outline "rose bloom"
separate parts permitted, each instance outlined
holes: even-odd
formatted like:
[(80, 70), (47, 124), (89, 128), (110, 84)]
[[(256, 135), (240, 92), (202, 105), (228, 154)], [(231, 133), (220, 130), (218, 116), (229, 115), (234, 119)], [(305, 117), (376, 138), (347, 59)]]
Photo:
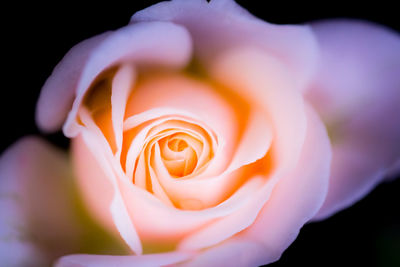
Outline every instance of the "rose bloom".
[[(72, 141), (69, 155), (37, 137), (25, 137), (9, 148), (0, 159), (1, 224), (0, 256), (5, 266), (43, 266), (54, 260), (56, 266), (257, 266), (276, 261), (294, 240), (305, 223), (324, 219), (356, 202), (387, 176), (394, 176), (400, 166), (400, 124), (396, 114), (400, 114), (400, 39), (397, 33), (368, 22), (336, 20), (319, 22), (308, 25), (273, 25), (256, 18), (231, 0), (195, 1), (176, 0), (157, 4), (134, 14), (129, 25), (88, 39), (73, 47), (56, 67), (44, 85), (37, 105), (36, 124), (45, 132), (62, 131)], [(75, 198), (77, 189), (85, 207)], [(85, 251), (90, 254), (73, 254), (77, 251)]]

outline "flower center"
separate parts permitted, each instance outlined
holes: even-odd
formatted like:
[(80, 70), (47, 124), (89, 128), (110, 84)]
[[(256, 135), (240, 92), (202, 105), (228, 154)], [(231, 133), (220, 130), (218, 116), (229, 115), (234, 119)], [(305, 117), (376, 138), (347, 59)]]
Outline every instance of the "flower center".
[(136, 185), (156, 194), (160, 184), (165, 182), (170, 179), (189, 179), (197, 176), (204, 172), (209, 164), (213, 160), (215, 150), (218, 144), (215, 134), (204, 125), (198, 124), (195, 120), (179, 115), (171, 115), (151, 120), (141, 120), (146, 117), (146, 113), (142, 113), (125, 120), (124, 133), (124, 142), (121, 157), (121, 164), (125, 165), (125, 171), (128, 177), (132, 177), (133, 181)]
[(186, 133), (182, 132), (183, 133), (176, 133), (162, 139), (158, 142), (160, 146), (161, 157), (164, 164), (170, 174), (175, 177), (182, 177), (191, 174), (195, 168), (198, 162), (198, 157), (197, 153), (201, 153), (201, 143), (192, 136)]
[(188, 145), (186, 141), (181, 139), (175, 138), (173, 139), (168, 140), (168, 148), (175, 152), (179, 152), (184, 150), (184, 149), (188, 147)]

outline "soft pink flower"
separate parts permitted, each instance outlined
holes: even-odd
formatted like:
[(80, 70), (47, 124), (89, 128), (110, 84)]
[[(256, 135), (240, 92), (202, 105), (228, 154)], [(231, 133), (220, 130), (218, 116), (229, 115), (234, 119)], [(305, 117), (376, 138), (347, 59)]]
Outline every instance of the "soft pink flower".
[[(37, 108), (37, 123), (43, 131), (57, 131), (63, 126), (64, 135), (72, 139), (70, 163), (64, 153), (35, 137), (27, 137), (8, 149), (0, 160), (1, 194), (17, 196), (2, 200), (1, 231), (7, 234), (15, 232), (9, 219), (23, 221), (23, 228), (40, 236), (37, 242), (12, 239), (11, 243), (0, 241), (0, 254), (7, 262), (22, 265), (29, 261), (40, 264), (51, 258), (69, 254), (85, 229), (73, 206), (73, 196), (63, 189), (71, 186), (72, 169), (85, 203), (96, 220), (121, 242), (115, 245), (126, 248), (131, 255), (116, 256), (72, 254), (60, 258), (56, 266), (159, 266), (175, 264), (185, 266), (255, 266), (275, 262), (296, 237), (301, 227), (310, 220), (321, 220), (350, 205), (366, 194), (390, 171), (395, 171), (400, 158), (400, 123), (390, 118), (391, 114), (400, 114), (400, 39), (397, 34), (376, 25), (355, 21), (336, 21), (318, 22), (309, 26), (271, 25), (254, 17), (231, 0), (198, 1), (177, 0), (158, 4), (136, 13), (128, 26), (89, 39), (72, 48), (56, 68), (43, 87)], [(15, 250), (22, 254), (16, 259), (9, 251)], [(65, 236), (52, 234), (64, 231)]]

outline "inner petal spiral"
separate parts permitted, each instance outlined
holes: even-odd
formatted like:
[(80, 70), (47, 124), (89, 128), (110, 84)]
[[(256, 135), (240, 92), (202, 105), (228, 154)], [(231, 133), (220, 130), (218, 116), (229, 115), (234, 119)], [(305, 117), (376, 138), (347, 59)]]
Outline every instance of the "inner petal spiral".
[(142, 113), (127, 120), (126, 119), (125, 136), (124, 141), (132, 140), (124, 143), (126, 156), (125, 166), (127, 175), (132, 178), (133, 182), (137, 185), (157, 195), (157, 191), (162, 192), (162, 179), (189, 179), (197, 176), (201, 174), (212, 160), (215, 150), (218, 145), (218, 141), (213, 133), (208, 131), (204, 125), (199, 125), (193, 120), (181, 115), (168, 115), (161, 118), (145, 121), (141, 121)]
[(161, 155), (163, 162), (167, 169), (170, 174), (175, 177), (182, 177), (188, 175), (192, 173), (196, 167), (198, 162), (198, 156), (201, 152), (202, 146), (201, 142), (195, 139), (194, 137), (182, 132), (183, 133), (177, 133), (162, 139), (159, 142)]

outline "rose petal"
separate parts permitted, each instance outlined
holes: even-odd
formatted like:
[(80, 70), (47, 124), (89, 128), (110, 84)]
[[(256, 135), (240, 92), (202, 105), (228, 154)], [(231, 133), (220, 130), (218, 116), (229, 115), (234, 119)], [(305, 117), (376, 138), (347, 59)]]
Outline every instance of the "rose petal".
[(326, 200), (314, 220), (320, 220), (326, 218), (343, 209), (353, 204), (371, 191), (384, 177), (388, 169), (386, 168), (382, 158), (376, 159), (369, 148), (355, 145), (350, 142), (334, 144), (332, 150), (333, 154), (331, 168), (329, 190)]
[(67, 154), (51, 146), (39, 138), (33, 137), (25, 137), (9, 148), (0, 158), (0, 192), (1, 196), (0, 203), (1, 208), (0, 219), (0, 256), (2, 264), (6, 266), (47, 266), (55, 258), (66, 253), (76, 251), (76, 246), (80, 241), (81, 229), (75, 211), (72, 179), (72, 175)]
[[(265, 112), (265, 120), (272, 126), (273, 138), (272, 148), (277, 165), (291, 168), (296, 165), (304, 139), (306, 128), (306, 121), (304, 109), (303, 99), (300, 93), (293, 90), (293, 80), (284, 65), (267, 54), (260, 50), (253, 47), (248, 47), (240, 49), (226, 51), (217, 58), (215, 60), (209, 69), (210, 75), (220, 83), (246, 97), (248, 101)], [(248, 143), (243, 146), (248, 148)]]
[[(327, 193), (329, 174), (329, 170), (331, 154), (329, 140), (324, 127), (315, 113), (308, 107), (307, 112), (308, 123), (306, 140), (302, 149), (301, 157), (295, 169), (280, 179), (274, 188), (271, 196), (252, 225), (235, 236), (216, 246), (209, 248), (189, 263), (188, 266), (220, 266), (217, 264), (248, 266), (256, 266), (270, 263), (278, 260), (283, 251), (294, 241), (300, 229), (308, 220), (314, 216), (321, 206)], [(260, 194), (254, 199), (252, 205), (257, 204), (264, 195)], [(237, 218), (245, 220), (246, 216)]]
[[(99, 127), (110, 146), (116, 158), (119, 158), (121, 154), (123, 137), (123, 124), (127, 100), (137, 74), (135, 70), (131, 64), (126, 64), (103, 73), (93, 84), (90, 88), (90, 91), (84, 101), (84, 108), (88, 110), (97, 126)], [(81, 120), (79, 112), (78, 113), (78, 120)]]
[(252, 163), (261, 158), (265, 156), (272, 142), (273, 136), (271, 127), (268, 120), (263, 112), (257, 108), (253, 108), (246, 124), (246, 128), (243, 134), (242, 134), (240, 142), (235, 152), (235, 154), (229, 166), (225, 172), (229, 172), (237, 169), (245, 165)]
[[(280, 63), (259, 50), (253, 49), (236, 51), (229, 51), (223, 57), (216, 59), (216, 63), (210, 71), (221, 83), (242, 92), (246, 88), (250, 99), (254, 102), (256, 106), (263, 109), (269, 116), (264, 117), (268, 121), (273, 120), (274, 130), (274, 159), (279, 167), (279, 175), (273, 179), (275, 184), (283, 173), (297, 165), (298, 159), (304, 139), (306, 122), (303, 103), (301, 95), (294, 90), (288, 74)], [(152, 221), (143, 217), (135, 219), (140, 232), (150, 236), (163, 236), (167, 232), (171, 236), (193, 232), (195, 222), (207, 222), (213, 215), (220, 219), (222, 214), (227, 215), (220, 206), (199, 212), (195, 216), (187, 217), (183, 211), (177, 212), (173, 215), (170, 210), (155, 208), (158, 206), (147, 207), (147, 211), (140, 211), (144, 206), (138, 198), (138, 193), (129, 192), (134, 188), (124, 187), (128, 192), (124, 196), (130, 204), (131, 214), (144, 214), (150, 210), (155, 214), (161, 212), (160, 217), (175, 218), (173, 225), (169, 225), (167, 221), (163, 221), (163, 225), (157, 225)], [(185, 242), (187, 247), (198, 246), (203, 247), (212, 244), (232, 235), (250, 225), (264, 203), (268, 200), (271, 184), (267, 184), (264, 188), (257, 201), (250, 210), (252, 216), (241, 216), (247, 218), (245, 222), (235, 221), (230, 228), (226, 228), (217, 238), (210, 240), (205, 237), (209, 236), (205, 230), (202, 234), (204, 242), (200, 243), (192, 242)], [(222, 220), (218, 225), (223, 225)], [(169, 215), (163, 215), (166, 211)], [(209, 229), (214, 232), (214, 228)]]
[(134, 78), (135, 72), (131, 65), (123, 65), (118, 71), (114, 77), (112, 83), (111, 105), (112, 111), (112, 121), (114, 133), (116, 139), (117, 153), (117, 157), (119, 158), (122, 148), (123, 135), (123, 131), (124, 117), (129, 94), (134, 82)]
[(331, 146), (325, 128), (317, 114), (311, 108), (307, 107), (307, 134), (302, 150), (301, 157), (295, 169), (294, 169), (279, 181), (272, 193), (271, 197), (252, 226), (243, 232), (243, 237), (257, 240), (278, 255), (283, 252), (296, 237), (300, 229), (308, 220), (314, 216), (321, 206), (327, 194), (331, 156)]
[[(175, 203), (181, 206), (188, 206), (184, 203), (196, 203), (195, 207), (210, 207), (227, 198), (237, 187), (241, 176), (232, 172), (244, 165), (250, 164), (263, 157), (268, 150), (272, 138), (265, 112), (255, 109), (251, 111), (238, 147), (235, 152), (231, 164), (221, 173), (209, 172), (210, 168), (220, 168), (224, 166), (218, 158), (221, 154), (217, 151), (215, 157), (205, 171), (199, 175), (184, 180), (172, 178), (166, 169), (162, 173), (163, 163), (159, 160), (155, 170), (162, 185)], [(132, 97), (127, 114), (140, 114), (126, 118), (125, 128), (128, 129), (158, 116), (166, 116), (165, 121), (170, 113), (171, 118), (181, 113), (161, 106), (173, 106), (185, 110), (182, 115), (193, 117), (189, 114), (184, 114), (188, 111), (193, 112), (205, 122), (215, 127), (219, 141), (227, 135), (232, 135), (233, 131), (232, 120), (229, 108), (223, 102), (219, 105), (217, 95), (201, 87), (196, 83), (190, 83), (186, 86), (187, 80), (180, 78), (169, 78), (149, 82), (151, 86), (140, 86)], [(153, 127), (152, 124), (147, 124), (133, 141), (127, 154), (126, 167), (129, 178), (133, 172), (133, 159), (137, 158), (148, 134), (142, 133)], [(218, 147), (219, 151), (223, 152), (222, 157), (227, 157), (223, 147)], [(229, 138), (228, 145), (234, 146)], [(160, 107), (156, 109), (148, 109), (154, 106)], [(139, 165), (137, 169), (141, 169), (145, 166)], [(197, 179), (208, 177), (210, 179)], [(163, 127), (158, 131), (163, 132)], [(205, 110), (204, 106), (209, 106)], [(183, 116), (182, 120), (187, 120)]]
[(253, 16), (232, 0), (216, 1), (178, 1), (162, 2), (135, 13), (131, 18), (132, 23), (143, 21), (172, 21), (182, 25), (188, 29), (193, 39), (195, 53), (206, 67), (209, 61), (222, 52), (237, 47), (252, 45), (283, 61), (291, 71), (299, 88), (305, 87), (314, 72), (317, 61), (318, 52), (316, 40), (312, 32), (308, 26), (280, 25), (272, 25)]
[(183, 267), (221, 266), (236, 266), (247, 267), (260, 266), (265, 264), (271, 257), (269, 254), (268, 250), (265, 249), (262, 244), (258, 244), (257, 242), (249, 242), (241, 240), (236, 240), (233, 238), (227, 242), (210, 249), (208, 249), (198, 254), (198, 256), (193, 259), (182, 264)]
[[(175, 131), (181, 130), (182, 131), (187, 131), (197, 135), (203, 141), (205, 153), (212, 149), (217, 151), (218, 144), (216, 138), (210, 128), (202, 123), (198, 123), (199, 120), (196, 116), (181, 110), (169, 108), (155, 108), (127, 118), (124, 125), (124, 130), (129, 131), (133, 128), (142, 124), (146, 124), (136, 135), (131, 142), (126, 141), (125, 145), (129, 146), (126, 152), (126, 172), (128, 177), (133, 177), (133, 173), (136, 159), (139, 155), (143, 147), (147, 144), (150, 133), (154, 130), (158, 130), (161, 132), (170, 126), (175, 128)], [(222, 158), (223, 156), (228, 157), (224, 154), (220, 153), (221, 154), (218, 159), (215, 156), (213, 160), (218, 161), (220, 169), (224, 167), (226, 160)], [(220, 135), (219, 141), (223, 143), (223, 140)], [(222, 152), (228, 153), (226, 150)]]
[[(172, 208), (165, 205), (161, 205), (153, 200), (136, 191), (134, 187), (122, 187), (126, 201), (129, 205), (130, 212), (137, 228), (146, 243), (152, 241), (156, 243), (169, 242), (173, 244), (179, 241), (182, 237), (191, 236), (208, 223), (213, 222), (217, 219), (224, 220), (226, 216), (240, 209), (244, 210), (246, 205), (252, 198), (255, 192), (258, 191), (263, 181), (260, 179), (251, 179), (243, 185), (229, 198), (216, 207), (195, 211), (188, 211)], [(244, 228), (240, 222), (232, 224), (227, 231), (232, 235)], [(204, 242), (197, 245), (201, 248), (205, 247)], [(154, 220), (155, 217), (164, 219), (161, 220)], [(192, 202), (187, 204), (193, 205)]]
[(306, 95), (321, 115), (330, 132), (333, 146), (333, 156), (329, 192), (325, 203), (315, 219), (323, 219), (344, 208), (351, 205), (371, 190), (384, 177), (386, 173), (400, 158), (400, 121), (395, 114), (400, 114), (400, 36), (388, 29), (370, 23), (357, 21), (328, 21), (313, 24), (313, 28), (321, 45), (321, 66), (312, 87)]
[[(93, 204), (89, 199), (89, 204), (96, 214), (101, 214), (98, 216), (105, 220), (105, 224), (111, 226), (111, 218), (122, 238), (136, 254), (142, 254), (142, 248), (141, 243), (135, 228), (130, 219), (119, 189), (119, 180), (125, 177), (120, 164), (119, 160), (114, 157), (108, 144), (99, 128), (95, 124), (83, 107), (80, 112), (82, 121), (87, 127), (82, 133), (82, 144), (75, 146), (74, 156), (75, 164), (81, 183), (81, 187), (86, 197), (88, 192), (96, 193), (94, 202), (98, 201), (97, 191), (103, 191), (105, 194), (100, 202), (106, 206), (99, 206), (99, 203)], [(109, 190), (104, 188), (109, 186)], [(87, 166), (93, 166), (89, 169)], [(109, 210), (105, 208), (109, 206)]]
[(224, 168), (231, 158), (236, 145), (239, 132), (238, 125), (239, 124), (237, 115), (228, 101), (222, 94), (218, 92), (218, 88), (214, 88), (206, 83), (187, 76), (170, 74), (171, 75), (152, 75), (140, 83), (133, 91), (128, 102), (126, 114), (127, 120), (131, 116), (139, 116), (143, 113), (147, 116), (154, 117), (149, 110), (159, 111), (163, 109), (172, 109), (195, 115), (195, 118), (214, 132), (218, 141), (217, 151), (215, 151), (214, 161), (217, 166), (213, 169), (215, 173), (220, 172)]
[(82, 254), (72, 255), (65, 256), (59, 259), (55, 266), (56, 267), (112, 267), (116, 266), (123, 267), (150, 267), (163, 266), (180, 263), (181, 262), (187, 260), (193, 256), (193, 253), (183, 252), (173, 252), (169, 253), (164, 253), (147, 255), (133, 256), (118, 256), (96, 255), (86, 255)]
[(272, 181), (266, 185), (264, 177), (259, 176), (255, 176), (239, 188), (238, 192), (242, 195), (242, 200), (243, 202), (241, 208), (222, 218), (211, 223), (207, 226), (184, 238), (179, 244), (179, 248), (183, 250), (197, 250), (213, 246), (223, 241), (246, 228), (253, 223), (258, 213), (269, 197), (274, 184)]
[[(165, 22), (151, 22), (130, 25), (108, 34), (82, 43), (68, 53), (49, 79), (44, 88), (38, 107), (38, 123), (46, 130), (56, 130), (64, 119), (67, 112), (70, 108), (75, 93), (76, 95), (72, 110), (69, 114), (65, 128), (65, 133), (71, 137), (76, 135), (78, 126), (74, 124), (77, 110), (87, 89), (94, 78), (107, 68), (122, 62), (133, 62), (139, 65), (158, 65), (178, 68), (184, 66), (189, 59), (191, 52), (191, 42), (190, 37), (186, 30), (180, 26)], [(71, 82), (63, 82), (71, 78)], [(88, 54), (86, 59), (84, 53)]]
[[(216, 207), (195, 212), (182, 210), (167, 206), (151, 194), (132, 184), (130, 180), (122, 178), (118, 180), (120, 189), (131, 219), (141, 239), (145, 244), (149, 242), (163, 243), (166, 239), (167, 243), (176, 242), (183, 236), (196, 230), (214, 219), (223, 217), (242, 207), (252, 198), (253, 194), (252, 192), (260, 188), (259, 183), (253, 186), (245, 184), (227, 200)], [(113, 195), (113, 189), (108, 178), (104, 174), (99, 176), (99, 171), (103, 171), (101, 166), (94, 157), (81, 138), (75, 138), (73, 141), (73, 151), (76, 158), (76, 149), (79, 149), (80, 160), (75, 163), (85, 169), (84, 175), (80, 174), (78, 168), (78, 180), (91, 211), (95, 213), (100, 220), (111, 220), (110, 216), (102, 216), (98, 214), (107, 212)], [(162, 218), (162, 220), (154, 220), (154, 218)], [(114, 227), (111, 221), (110, 227)], [(101, 192), (101, 199), (98, 192)]]
[(93, 50), (105, 39), (112, 33), (107, 32), (100, 35), (93, 37), (82, 42), (73, 47), (64, 57), (62, 61), (56, 66), (51, 75), (46, 81), (40, 93), (40, 95), (36, 109), (36, 122), (39, 128), (46, 132), (54, 132), (60, 128), (65, 120), (70, 109), (74, 96), (76, 87), (80, 78), (81, 73)]
[(242, 139), (241, 144), (247, 145), (247, 150), (242, 146), (236, 151), (232, 162), (227, 169), (220, 174), (213, 176), (205, 176), (195, 177), (183, 180), (174, 178), (168, 175), (166, 168), (162, 173), (163, 167), (161, 161), (156, 161), (157, 171), (160, 182), (172, 199), (179, 205), (188, 207), (189, 203), (196, 203), (195, 207), (199, 208), (212, 207), (221, 202), (231, 195), (240, 186), (244, 183), (242, 170), (235, 171), (243, 166), (254, 162), (265, 155), (271, 143), (272, 137), (271, 132), (265, 119), (259, 112), (253, 112), (248, 125), (246, 133)]
[[(136, 25), (129, 25), (116, 31), (108, 38), (93, 52), (89, 62), (86, 65), (76, 90), (76, 97), (71, 111), (64, 126), (64, 131), (67, 136), (75, 136), (78, 130), (75, 120), (76, 113), (82, 99), (94, 78), (107, 68), (115, 64), (123, 62), (133, 62), (137, 65), (146, 64), (152, 66), (166, 66), (174, 68), (179, 68), (185, 65), (189, 60), (191, 53), (191, 39), (185, 28), (170, 23), (150, 22)], [(163, 46), (159, 46), (160, 42), (162, 42)]]

